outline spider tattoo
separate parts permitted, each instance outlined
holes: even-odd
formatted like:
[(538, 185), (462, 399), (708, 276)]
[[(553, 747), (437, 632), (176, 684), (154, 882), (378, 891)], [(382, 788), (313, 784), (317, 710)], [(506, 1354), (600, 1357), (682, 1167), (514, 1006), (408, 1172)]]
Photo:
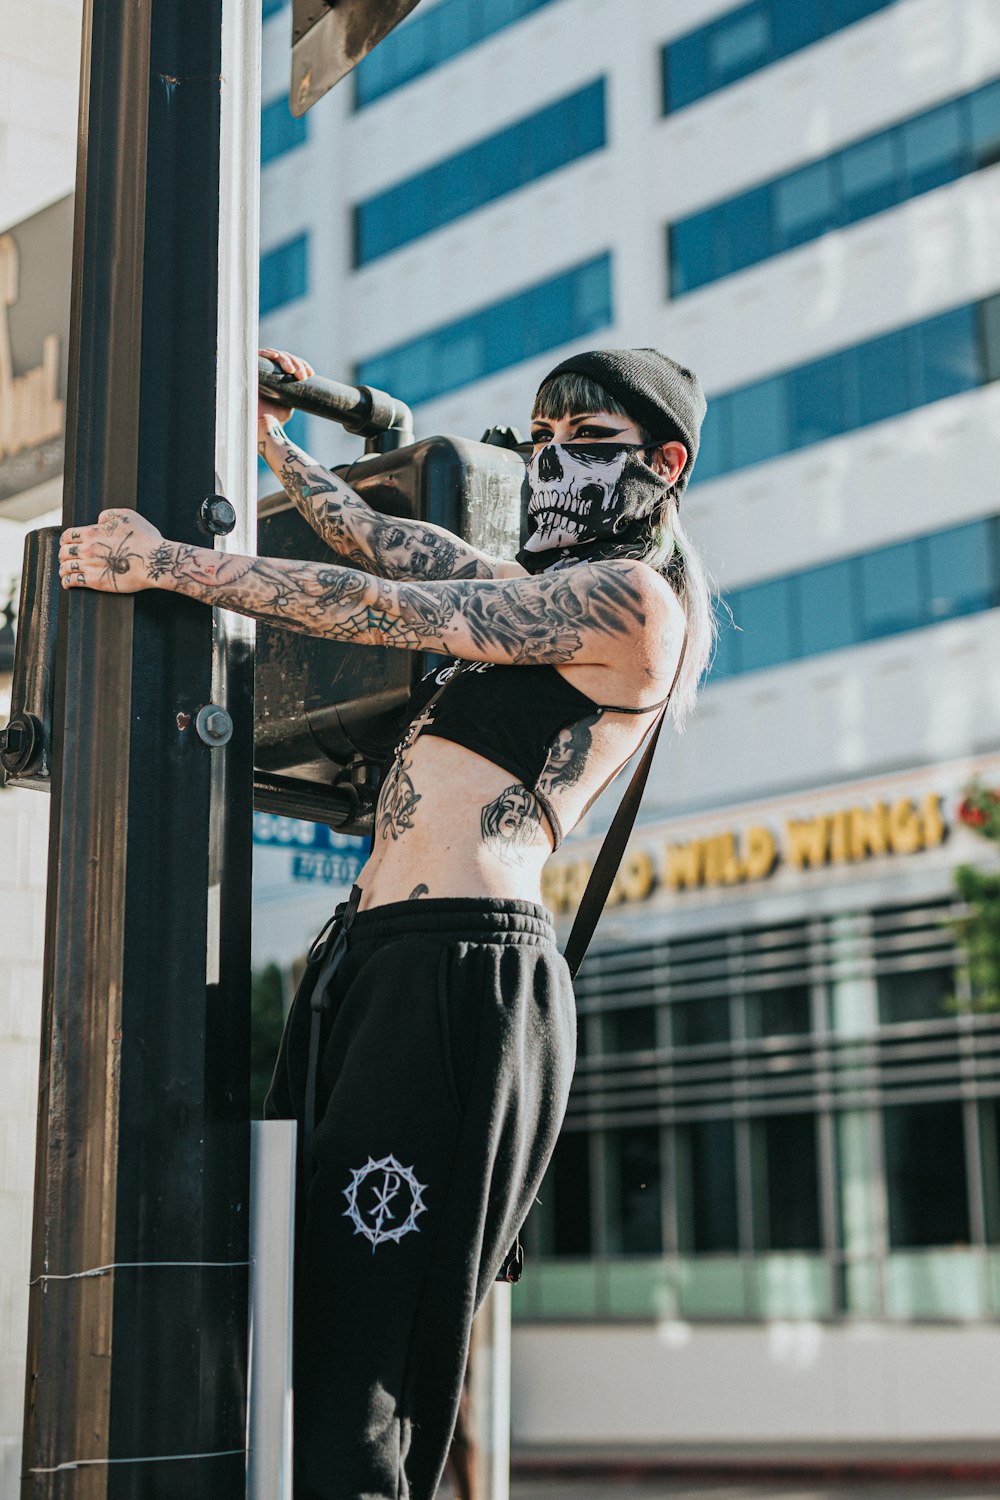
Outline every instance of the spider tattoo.
[(105, 553), (105, 562), (100, 576), (102, 581), (109, 580), (117, 591), (117, 578), (128, 574), (133, 560), (141, 563), (143, 554), (127, 549), (132, 535), (132, 531), (115, 544), (100, 543)]

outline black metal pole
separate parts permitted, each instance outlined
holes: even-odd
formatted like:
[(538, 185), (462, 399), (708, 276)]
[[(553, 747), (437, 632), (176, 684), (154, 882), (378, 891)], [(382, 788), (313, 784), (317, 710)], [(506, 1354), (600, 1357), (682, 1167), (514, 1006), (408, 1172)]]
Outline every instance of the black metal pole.
[[(117, 597), (82, 592), (62, 595), (57, 648), (49, 878), (23, 1482), (25, 1500), (107, 1496), (146, 1500), (228, 1500), (244, 1494), (248, 1169), (249, 900), (252, 763), (252, 661), (246, 634), (194, 603), (154, 593)], [(85, 14), (64, 521), (90, 523), (106, 505), (135, 506), (172, 538), (206, 544), (196, 522), (200, 500), (215, 492), (222, 0), (88, 0)], [(212, 748), (195, 730), (198, 710), (214, 700), (228, 711), (235, 727), (229, 743)]]

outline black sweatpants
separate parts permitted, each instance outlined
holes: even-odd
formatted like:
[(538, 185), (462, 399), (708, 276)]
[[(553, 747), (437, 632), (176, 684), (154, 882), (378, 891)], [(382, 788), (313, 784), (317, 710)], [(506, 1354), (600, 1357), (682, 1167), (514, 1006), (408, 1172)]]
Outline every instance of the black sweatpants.
[[(526, 1216), (555, 1143), (564, 1112), (575, 1058), (575, 1009), (569, 977), (544, 908), (523, 901), (431, 898), (374, 907), (353, 917), (347, 949), (330, 983), (331, 1008), (324, 1021), (311, 1163), (302, 1164), (297, 1239), (294, 1370), (295, 1500), (432, 1500), (442, 1471), (461, 1393), (471, 1322)], [(289, 1017), (266, 1110), (269, 1116), (303, 1119), (310, 1019), (308, 972)]]

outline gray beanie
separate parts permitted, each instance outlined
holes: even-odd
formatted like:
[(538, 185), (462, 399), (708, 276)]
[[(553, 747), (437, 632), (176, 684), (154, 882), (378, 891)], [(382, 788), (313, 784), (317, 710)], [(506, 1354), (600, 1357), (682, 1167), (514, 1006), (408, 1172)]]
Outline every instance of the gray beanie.
[(699, 447), (701, 425), (706, 411), (706, 400), (697, 375), (654, 348), (634, 349), (589, 351), (572, 356), (561, 363), (546, 376), (542, 386), (561, 374), (572, 373), (583, 375), (597, 382), (656, 440), (669, 441), (673, 433), (664, 434), (665, 422), (677, 429), (687, 449), (687, 461), (677, 483), (681, 491), (688, 481)]

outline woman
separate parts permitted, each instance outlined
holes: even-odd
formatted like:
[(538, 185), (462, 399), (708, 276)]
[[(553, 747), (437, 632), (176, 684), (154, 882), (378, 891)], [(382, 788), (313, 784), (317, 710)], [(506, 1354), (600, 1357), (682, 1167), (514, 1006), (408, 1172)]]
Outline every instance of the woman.
[[(297, 1500), (434, 1496), (458, 1407), (472, 1316), (523, 1223), (552, 1150), (564, 1112), (575, 1054), (575, 1011), (568, 975), (539, 893), (545, 858), (637, 748), (668, 696), (676, 721), (688, 711), (711, 648), (712, 612), (702, 569), (679, 524), (678, 506), (697, 452), (704, 400), (697, 377), (655, 350), (591, 351), (558, 365), (539, 390), (532, 418), (527, 542), (515, 561), (493, 560), (438, 527), (377, 515), (346, 485), (290, 443), (282, 428), (290, 413), (266, 399), (259, 406), (260, 451), (307, 522), (354, 567), (229, 555), (168, 540), (133, 510), (106, 510), (97, 525), (64, 532), (60, 555), (62, 585), (123, 592), (162, 588), (278, 625), (343, 641), (429, 650), (454, 660), (422, 682), (378, 800), (372, 853), (289, 1017), (268, 1110), (303, 1121), (309, 1138), (302, 1198), (295, 1351)], [(325, 1012), (315, 1101), (307, 1091), (311, 996)], [(266, 350), (290, 376), (308, 377), (311, 367), (288, 354)]]

